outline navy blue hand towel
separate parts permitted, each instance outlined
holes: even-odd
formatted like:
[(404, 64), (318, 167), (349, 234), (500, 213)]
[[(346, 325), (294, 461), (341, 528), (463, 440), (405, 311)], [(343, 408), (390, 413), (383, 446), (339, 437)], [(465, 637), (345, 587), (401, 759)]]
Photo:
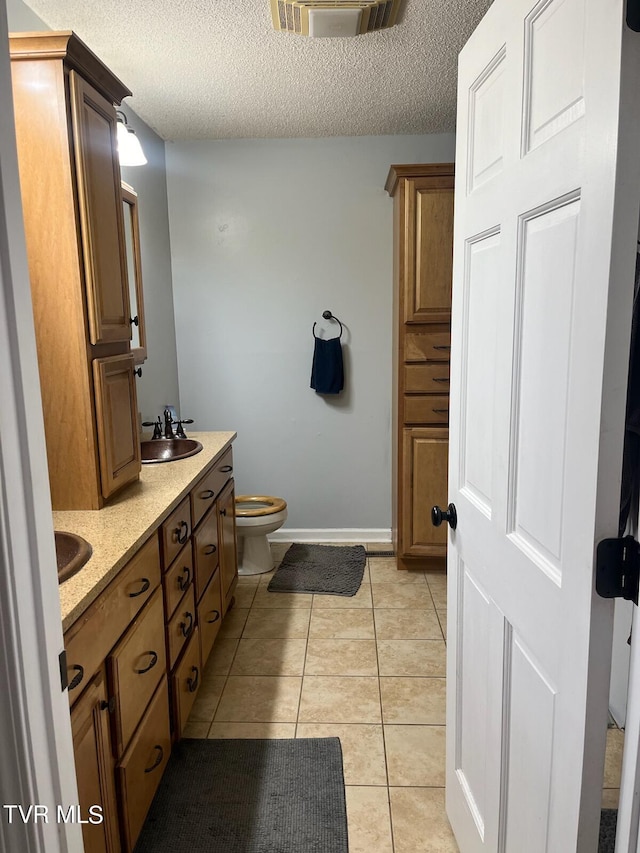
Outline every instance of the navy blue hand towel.
[(339, 337), (335, 337), (327, 340), (315, 337), (315, 342), (310, 386), (319, 394), (331, 395), (340, 393), (344, 387), (344, 377), (342, 348)]

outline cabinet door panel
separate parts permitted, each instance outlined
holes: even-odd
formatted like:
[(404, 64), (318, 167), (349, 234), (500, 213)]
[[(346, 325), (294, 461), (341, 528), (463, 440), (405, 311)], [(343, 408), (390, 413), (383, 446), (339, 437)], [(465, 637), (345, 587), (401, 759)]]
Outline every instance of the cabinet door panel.
[(214, 575), (206, 589), (198, 606), (198, 624), (200, 636), (201, 659), (203, 668), (205, 666), (214, 643), (221, 626), (223, 613), (220, 580), (221, 573), (219, 569)]
[(175, 739), (180, 739), (183, 730), (195, 701), (197, 693), (201, 683), (201, 674), (202, 668), (200, 654), (200, 646), (199, 629), (197, 626), (171, 679), (174, 734)]
[(221, 577), (223, 604), (226, 612), (238, 574), (236, 540), (235, 500), (234, 483), (233, 479), (225, 488), (218, 499), (219, 515), (219, 529)]
[(190, 584), (174, 614), (168, 623), (166, 628), (168, 663), (168, 670), (173, 669), (186, 642), (192, 635), (195, 629), (197, 614), (195, 603), (194, 585)]
[(218, 521), (218, 502), (212, 508), (202, 521), (193, 536), (195, 582), (196, 602), (200, 600), (205, 589), (219, 564)]
[(106, 499), (124, 485), (137, 478), (141, 469), (141, 458), (137, 419), (137, 399), (135, 383), (133, 358), (128, 354), (97, 359), (93, 361), (95, 396), (102, 493)]
[(404, 463), (405, 469), (403, 473), (405, 517), (408, 521), (403, 532), (403, 553), (410, 556), (442, 556), (446, 555), (447, 532), (448, 528), (445, 524), (438, 528), (431, 526), (430, 510), (435, 504), (445, 508), (447, 500), (448, 431), (440, 428), (404, 429)]
[(129, 293), (123, 217), (121, 197), (121, 183), (117, 144), (117, 121), (114, 106), (75, 72), (70, 71), (70, 84), (81, 234), (91, 343), (95, 344), (131, 340)]

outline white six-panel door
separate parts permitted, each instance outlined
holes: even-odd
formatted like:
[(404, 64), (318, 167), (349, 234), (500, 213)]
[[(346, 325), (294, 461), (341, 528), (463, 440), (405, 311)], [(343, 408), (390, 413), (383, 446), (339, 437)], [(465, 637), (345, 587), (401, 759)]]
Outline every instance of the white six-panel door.
[(611, 648), (612, 605), (594, 595), (594, 549), (599, 538), (616, 536), (636, 237), (640, 199), (640, 108), (620, 87), (623, 61), (640, 90), (639, 36), (624, 34), (624, 0), (496, 0), (461, 54), (459, 72), (453, 298), (449, 498), (457, 506), (458, 528), (449, 534), (449, 593), (447, 747), (447, 810), (462, 853), (564, 853), (596, 851), (597, 846)]

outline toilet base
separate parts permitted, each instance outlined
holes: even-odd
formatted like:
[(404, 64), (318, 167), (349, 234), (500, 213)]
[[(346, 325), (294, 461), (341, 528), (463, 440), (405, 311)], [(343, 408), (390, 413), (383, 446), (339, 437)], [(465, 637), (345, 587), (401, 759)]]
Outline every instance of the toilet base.
[(243, 537), (243, 552), (241, 562), (238, 569), (239, 576), (261, 574), (271, 571), (274, 566), (274, 562), (271, 552), (269, 543), (266, 535), (249, 535)]

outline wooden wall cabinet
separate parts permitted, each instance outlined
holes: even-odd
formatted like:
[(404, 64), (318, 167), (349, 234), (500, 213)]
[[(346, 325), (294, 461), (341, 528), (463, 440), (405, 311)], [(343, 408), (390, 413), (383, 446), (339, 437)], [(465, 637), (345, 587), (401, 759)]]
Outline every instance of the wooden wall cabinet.
[(445, 569), (447, 536), (445, 527), (432, 528), (429, 511), (433, 505), (447, 506), (448, 415), (452, 262), (454, 164), (392, 165), (385, 186), (394, 201), (393, 415), (393, 459), (392, 534), (399, 569)]
[(114, 375), (110, 373), (108, 390), (98, 386), (100, 374), (93, 362), (130, 354), (131, 331), (127, 264), (114, 105), (131, 93), (72, 32), (12, 34), (10, 40), (17, 147), (53, 509), (58, 510), (100, 509), (113, 493), (140, 475), (139, 440), (130, 427), (137, 422), (137, 401), (132, 365), (114, 386)]

